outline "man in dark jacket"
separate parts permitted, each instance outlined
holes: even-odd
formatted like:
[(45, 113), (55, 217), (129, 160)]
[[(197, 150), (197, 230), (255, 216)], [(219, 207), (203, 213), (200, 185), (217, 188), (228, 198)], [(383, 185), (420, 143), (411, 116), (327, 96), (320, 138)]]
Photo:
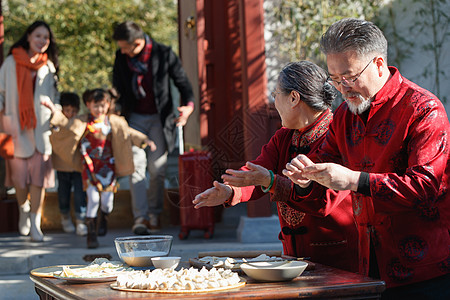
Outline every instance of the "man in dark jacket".
[[(130, 186), (135, 223), (132, 230), (136, 234), (146, 234), (159, 228), (159, 216), (163, 207), (165, 174), (167, 162), (167, 154), (175, 148), (175, 127), (185, 125), (194, 108), (194, 98), (191, 85), (188, 79), (179, 59), (170, 48), (153, 40), (134, 22), (127, 21), (118, 25), (114, 32), (113, 37), (120, 49), (116, 53), (113, 74), (113, 85), (120, 94), (119, 102), (122, 112), (131, 127), (144, 133), (156, 143), (157, 149), (153, 152), (133, 147), (133, 156), (135, 171), (130, 178)], [(178, 90), (180, 95), (179, 118), (175, 113), (170, 90), (170, 78)], [(146, 168), (149, 172), (150, 176), (149, 188), (151, 192), (147, 196)]]

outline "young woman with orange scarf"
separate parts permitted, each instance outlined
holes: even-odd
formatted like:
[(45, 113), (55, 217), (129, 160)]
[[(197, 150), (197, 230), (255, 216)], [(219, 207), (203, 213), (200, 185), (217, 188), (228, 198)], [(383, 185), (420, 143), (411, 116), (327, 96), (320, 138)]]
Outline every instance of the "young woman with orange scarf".
[(50, 110), (40, 104), (42, 100), (47, 99), (53, 101), (57, 98), (56, 79), (58, 64), (58, 56), (53, 34), (48, 24), (42, 21), (37, 21), (30, 25), (20, 39), (13, 44), (0, 70), (0, 110), (2, 118), (3, 131), (12, 136), (14, 147), (14, 158), (7, 160), (6, 186), (14, 186), (19, 207), (19, 232), (23, 235), (30, 235), (32, 241), (43, 241), (44, 237), (40, 227), (42, 206), (46, 188), (52, 187), (55, 181), (50, 157), (51, 153), (51, 145), (49, 139), (50, 131), (49, 122), (51, 115)]

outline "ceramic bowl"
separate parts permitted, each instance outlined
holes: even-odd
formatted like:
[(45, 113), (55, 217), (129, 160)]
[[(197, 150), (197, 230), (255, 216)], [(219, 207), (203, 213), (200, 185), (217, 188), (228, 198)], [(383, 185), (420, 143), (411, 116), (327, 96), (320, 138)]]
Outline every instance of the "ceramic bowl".
[(173, 237), (169, 235), (152, 235), (150, 236), (139, 236), (119, 237), (114, 240), (118, 255), (123, 262), (130, 266), (137, 267), (148, 267), (152, 266), (151, 257), (161, 257), (166, 256), (170, 253)]
[(303, 261), (288, 261), (284, 263), (276, 262), (264, 262), (246, 263), (241, 265), (241, 269), (245, 272), (246, 275), (258, 281), (288, 281), (293, 279), (299, 276), (306, 268), (308, 264)]
[(150, 259), (155, 267), (156, 268), (165, 269), (169, 268), (173, 268), (173, 269), (177, 267), (181, 258), (182, 257), (154, 257)]

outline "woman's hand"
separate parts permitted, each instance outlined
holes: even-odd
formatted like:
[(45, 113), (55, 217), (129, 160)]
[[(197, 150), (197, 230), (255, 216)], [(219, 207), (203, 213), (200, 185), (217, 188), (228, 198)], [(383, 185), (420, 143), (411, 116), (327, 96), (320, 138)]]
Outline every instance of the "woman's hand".
[(57, 110), (57, 109), (53, 102), (49, 99), (45, 98), (46, 99), (41, 100), (41, 105), (42, 105), (50, 109), (52, 114)]
[(201, 193), (195, 196), (195, 198), (192, 202), (195, 208), (198, 208), (206, 206), (215, 206), (223, 204), (232, 194), (232, 189), (228, 186), (217, 181), (213, 181), (213, 187), (208, 189)]
[(286, 169), (284, 169), (282, 173), (287, 177), (293, 182), (303, 188), (309, 187), (311, 180), (305, 176), (304, 177), (303, 171), (305, 167), (310, 166), (315, 164), (306, 156), (301, 154), (291, 160), (291, 162), (286, 164)]
[(238, 187), (250, 186), (255, 185), (255, 186), (260, 185), (266, 187), (270, 185), (271, 180), (271, 176), (268, 170), (261, 166), (254, 164), (250, 162), (246, 162), (246, 167), (250, 170), (237, 170), (227, 169), (223, 175), (221, 176), (224, 183), (227, 184)]

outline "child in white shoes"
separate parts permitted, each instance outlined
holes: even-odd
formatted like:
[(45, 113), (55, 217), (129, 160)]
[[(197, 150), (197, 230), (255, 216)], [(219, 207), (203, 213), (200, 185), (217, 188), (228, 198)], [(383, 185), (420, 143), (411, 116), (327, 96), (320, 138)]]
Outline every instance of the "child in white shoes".
[[(63, 153), (68, 149), (65, 149), (66, 145), (62, 145), (55, 142), (63, 136), (71, 135), (69, 130), (63, 127), (53, 127), (50, 138), (53, 148), (52, 159), (53, 167), (56, 171), (58, 182), (58, 200), (61, 217), (61, 224), (64, 231), (68, 233), (72, 233), (76, 231), (77, 235), (83, 236), (87, 234), (87, 227), (84, 223), (86, 214), (86, 194), (83, 189), (83, 185), (81, 173), (73, 169), (71, 165), (66, 163), (59, 153)], [(80, 98), (76, 93), (68, 92), (63, 92), (60, 96), (60, 103), (62, 111), (65, 117), (70, 120), (77, 115), (80, 107)], [(73, 188), (73, 205), (76, 218), (76, 229), (73, 223), (70, 213), (70, 205), (72, 194), (72, 186)], [(61, 146), (63, 149), (56, 148)]]
[[(87, 202), (86, 223), (88, 231), (87, 236), (87, 248), (97, 248), (99, 244), (96, 236), (106, 235), (107, 219), (113, 208), (113, 194), (116, 190), (116, 176), (127, 176), (133, 173), (134, 169), (132, 150), (132, 145), (143, 147), (149, 146), (152, 152), (156, 149), (154, 142), (148, 139), (146, 135), (129, 127), (124, 118), (113, 114), (108, 115), (111, 98), (107, 91), (101, 89), (87, 90), (83, 95), (83, 100), (89, 112), (69, 120), (49, 101), (40, 102), (51, 109), (53, 115), (50, 122), (55, 126), (67, 128), (70, 133), (58, 139), (57, 144), (66, 146), (66, 151), (60, 154), (68, 156), (65, 160), (78, 170), (81, 170), (84, 185), (87, 195)], [(58, 147), (53, 142), (54, 150), (57, 151)]]

